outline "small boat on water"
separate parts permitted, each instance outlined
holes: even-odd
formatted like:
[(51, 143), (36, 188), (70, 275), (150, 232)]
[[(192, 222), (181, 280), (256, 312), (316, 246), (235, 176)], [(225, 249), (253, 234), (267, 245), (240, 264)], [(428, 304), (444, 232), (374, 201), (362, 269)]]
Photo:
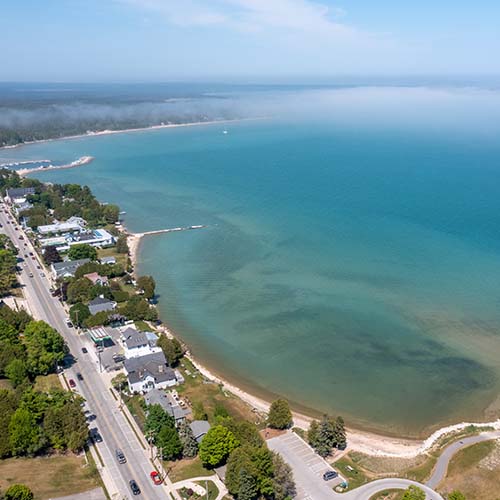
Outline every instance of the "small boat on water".
[(228, 132), (225, 128), (223, 131), (223, 134), (228, 134)]

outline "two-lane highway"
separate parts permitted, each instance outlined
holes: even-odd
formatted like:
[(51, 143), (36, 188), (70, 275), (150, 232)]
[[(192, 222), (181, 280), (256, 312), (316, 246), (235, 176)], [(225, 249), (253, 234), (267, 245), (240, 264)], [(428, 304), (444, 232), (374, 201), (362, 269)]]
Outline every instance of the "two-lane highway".
[[(32, 314), (38, 319), (42, 319), (59, 331), (64, 337), (71, 352), (75, 359), (75, 364), (66, 371), (66, 376), (75, 380), (78, 392), (84, 397), (91, 412), (98, 416), (89, 426), (98, 428), (104, 440), (96, 445), (113, 484), (116, 498), (133, 498), (128, 482), (134, 478), (141, 489), (143, 497), (149, 499), (162, 499), (169, 498), (166, 486), (155, 486), (149, 476), (153, 468), (148, 456), (149, 450), (145, 450), (127, 422), (117, 402), (113, 397), (103, 378), (99, 375), (96, 359), (91, 353), (84, 354), (81, 349), (84, 344), (75, 329), (68, 328), (66, 324), (66, 313), (61, 303), (49, 291), (50, 283), (47, 277), (41, 275), (45, 271), (29, 241), (21, 229), (16, 230), (17, 222), (7, 223), (7, 214), (1, 211), (0, 220), (3, 230), (20, 249), (18, 257), (28, 254), (24, 259), (21, 280)], [(126, 464), (118, 464), (115, 449), (122, 449), (127, 459)], [(79, 381), (75, 375), (80, 372), (84, 379)], [(35, 260), (28, 253), (33, 252)], [(24, 239), (18, 239), (22, 233)], [(39, 264), (41, 269), (36, 268)]]

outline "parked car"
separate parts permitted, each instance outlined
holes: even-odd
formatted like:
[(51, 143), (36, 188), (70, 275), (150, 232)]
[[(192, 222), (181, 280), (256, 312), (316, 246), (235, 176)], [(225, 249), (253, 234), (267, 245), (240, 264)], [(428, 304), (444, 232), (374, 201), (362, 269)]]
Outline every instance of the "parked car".
[(130, 480), (129, 483), (133, 495), (140, 495), (141, 491), (138, 485), (135, 480)]
[(73, 324), (69, 318), (67, 318), (66, 321), (66, 325), (70, 328), (74, 327), (73, 326)]
[(338, 474), (336, 471), (330, 470), (323, 474), (323, 479), (326, 481), (332, 480), (338, 476)]
[(73, 379), (69, 379), (69, 384), (71, 388), (75, 388), (76, 386), (76, 384), (74, 380)]
[(115, 452), (117, 459), (120, 464), (123, 464), (127, 462), (126, 458), (124, 454), (120, 449), (116, 449)]
[(150, 476), (155, 485), (159, 485), (162, 483), (162, 479), (159, 473), (155, 470), (150, 473)]
[(78, 380), (82, 381), (84, 380), (82, 375), (79, 371), (76, 375), (78, 379)]
[(91, 422), (92, 421), (96, 420), (96, 418), (97, 418), (95, 414), (90, 414), (86, 416), (87, 421)]
[(82, 347), (82, 353), (87, 354), (88, 352), (87, 348), (86, 347)]
[(99, 443), (103, 441), (102, 437), (99, 432), (97, 428), (94, 428), (90, 429), (90, 436), (92, 440), (96, 443)]

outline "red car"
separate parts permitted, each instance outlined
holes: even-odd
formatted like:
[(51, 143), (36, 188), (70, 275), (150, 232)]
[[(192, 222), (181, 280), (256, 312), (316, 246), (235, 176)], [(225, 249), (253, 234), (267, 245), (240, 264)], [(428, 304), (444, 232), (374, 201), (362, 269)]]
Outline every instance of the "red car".
[(162, 484), (162, 479), (160, 475), (157, 471), (152, 471), (150, 474), (150, 476), (155, 485), (159, 485)]
[(69, 379), (69, 384), (71, 388), (75, 388), (76, 386), (76, 384), (74, 380), (73, 379)]

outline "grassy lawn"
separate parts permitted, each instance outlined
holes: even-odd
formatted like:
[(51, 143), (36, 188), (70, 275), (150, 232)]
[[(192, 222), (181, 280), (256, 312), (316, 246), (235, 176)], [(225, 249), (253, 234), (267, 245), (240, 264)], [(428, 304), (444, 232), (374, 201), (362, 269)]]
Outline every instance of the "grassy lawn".
[(219, 491), (217, 487), (213, 481), (199, 481), (196, 483), (208, 490), (208, 495), (209, 496), (203, 497), (208, 499), (209, 500), (214, 500), (217, 498)]
[(204, 468), (199, 458), (197, 457), (193, 459), (184, 459), (176, 461), (164, 461), (164, 467), (168, 475), (172, 482), (176, 482), (198, 476), (209, 476), (213, 475), (213, 471)]
[(139, 426), (141, 430), (143, 430), (146, 417), (144, 410), (142, 406), (143, 397), (139, 395), (135, 395), (129, 398), (123, 397), (129, 410)]
[(134, 322), (136, 329), (140, 331), (154, 331), (146, 322), (139, 320)]
[(98, 249), (98, 258), (100, 259), (104, 257), (115, 257), (117, 263), (121, 264), (126, 270), (128, 255), (126, 254), (121, 254), (117, 252), (115, 247), (112, 247), (108, 248)]
[(409, 479), (422, 483), (429, 479), (433, 470), (437, 460), (434, 456), (429, 456), (431, 457), (427, 457), (425, 461), (418, 465), (410, 468), (405, 471), (403, 477)]
[(84, 457), (69, 454), (48, 457), (32, 458), (15, 458), (0, 460), (0, 489), (4, 491), (12, 484), (21, 483), (26, 484), (34, 492), (36, 500), (40, 500), (83, 492), (98, 487), (98, 473), (95, 467), (86, 466)]
[(42, 392), (48, 392), (52, 389), (61, 389), (62, 387), (59, 379), (57, 374), (50, 374), (45, 376), (37, 376), (35, 380), (35, 389)]
[(493, 441), (485, 441), (468, 447), (459, 451), (450, 462), (448, 473), (445, 479), (438, 487), (439, 492), (446, 494), (454, 490), (460, 490), (469, 500), (497, 500), (500, 496), (500, 445)]
[[(258, 414), (254, 413), (248, 405), (240, 399), (225, 391), (217, 384), (206, 380), (196, 369), (188, 359), (183, 358), (179, 368), (185, 379), (185, 383), (177, 388), (178, 394), (187, 399), (191, 404), (196, 403), (201, 403), (208, 416), (209, 421), (213, 421), (214, 413), (216, 407), (222, 407), (226, 410), (228, 414), (236, 419), (243, 419), (257, 424), (259, 428), (264, 428), (265, 424)], [(189, 375), (186, 371), (189, 371)]]
[(345, 491), (351, 490), (356, 488), (370, 481), (370, 477), (364, 473), (358, 465), (346, 455), (334, 463), (334, 467), (345, 477), (348, 483), (348, 487)]
[(401, 500), (404, 494), (403, 490), (397, 489), (387, 489), (372, 496), (369, 500)]

